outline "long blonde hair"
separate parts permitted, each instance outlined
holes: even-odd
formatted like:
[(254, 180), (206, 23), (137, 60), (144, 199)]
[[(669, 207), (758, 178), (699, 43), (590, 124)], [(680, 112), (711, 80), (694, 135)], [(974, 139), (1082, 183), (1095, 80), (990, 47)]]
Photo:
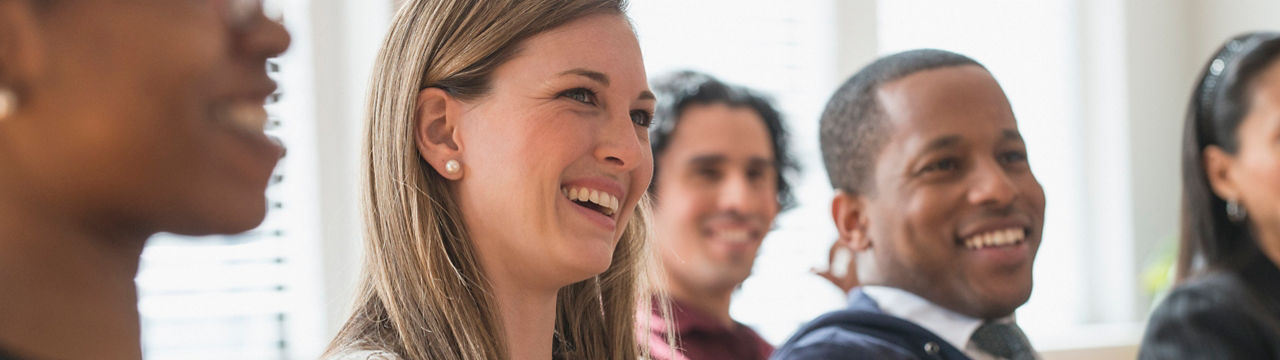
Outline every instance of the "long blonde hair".
[[(512, 57), (522, 40), (571, 21), (598, 13), (625, 16), (625, 0), (408, 0), (396, 14), (379, 55), (371, 84), (364, 134), (363, 210), (365, 233), (365, 263), (354, 312), (326, 351), (326, 357), (361, 350), (387, 351), (406, 359), (509, 359), (494, 296), (446, 181), (421, 158), (414, 141), (416, 96), (421, 89), (437, 87), (464, 101), (486, 95), (493, 71)], [(604, 273), (558, 290), (554, 357), (568, 359), (631, 359), (647, 356), (647, 348), (637, 341), (636, 330), (647, 331), (647, 320), (636, 323), (637, 309), (648, 310), (651, 302), (646, 266), (653, 261), (648, 246), (648, 199), (641, 199), (613, 254), (611, 266)]]

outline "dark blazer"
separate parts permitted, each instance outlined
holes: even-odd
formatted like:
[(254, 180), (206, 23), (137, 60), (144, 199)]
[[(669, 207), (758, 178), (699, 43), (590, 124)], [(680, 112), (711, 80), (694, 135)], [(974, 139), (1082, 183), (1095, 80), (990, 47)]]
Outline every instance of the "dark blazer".
[(0, 347), (0, 360), (20, 360), (25, 359), (15, 354), (7, 352), (6, 351), (3, 347)]
[(1141, 346), (1139, 359), (1280, 359), (1280, 269), (1266, 257), (1260, 255), (1237, 270), (1223, 270), (1211, 272), (1193, 279), (1173, 291), (1153, 313)]
[(909, 321), (885, 314), (872, 299), (860, 291), (855, 291), (851, 296), (850, 306), (846, 309), (825, 314), (803, 326), (781, 347), (777, 349), (771, 359), (778, 360), (803, 360), (807, 359), (840, 360), (867, 359), (905, 360), (910, 359), (969, 359), (966, 355), (935, 334)]

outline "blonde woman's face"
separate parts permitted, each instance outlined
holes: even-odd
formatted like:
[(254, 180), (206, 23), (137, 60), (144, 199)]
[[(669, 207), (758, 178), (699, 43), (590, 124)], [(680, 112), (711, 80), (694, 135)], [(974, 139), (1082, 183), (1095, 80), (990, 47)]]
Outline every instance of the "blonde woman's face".
[(513, 59), (497, 68), (492, 77), (490, 94), (464, 105), (459, 128), (459, 145), (465, 177), (455, 184), (463, 216), (490, 277), (555, 288), (599, 274), (608, 268), (618, 241), (639, 200), (651, 181), (653, 166), (647, 130), (655, 100), (648, 87), (638, 42), (625, 18), (615, 15), (596, 15), (580, 19), (525, 40)]

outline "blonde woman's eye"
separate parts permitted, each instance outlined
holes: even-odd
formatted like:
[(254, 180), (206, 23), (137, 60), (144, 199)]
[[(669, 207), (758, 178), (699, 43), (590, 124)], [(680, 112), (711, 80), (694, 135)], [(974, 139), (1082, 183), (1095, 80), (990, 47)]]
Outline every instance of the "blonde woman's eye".
[(648, 128), (652, 123), (653, 119), (653, 115), (651, 112), (644, 110), (633, 110), (630, 114), (632, 120), (636, 125), (641, 127)]
[(560, 93), (559, 96), (566, 98), (585, 104), (594, 106), (598, 104), (596, 93), (590, 89), (582, 88), (575, 88), (573, 89), (567, 90)]

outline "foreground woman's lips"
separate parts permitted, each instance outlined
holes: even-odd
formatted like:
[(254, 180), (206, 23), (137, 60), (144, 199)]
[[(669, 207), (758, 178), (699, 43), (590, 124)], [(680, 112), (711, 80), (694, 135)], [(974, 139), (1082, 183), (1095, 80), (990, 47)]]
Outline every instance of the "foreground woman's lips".
[(269, 137), (265, 132), (269, 122), (269, 116), (264, 104), (266, 97), (272, 94), (276, 88), (273, 84), (259, 87), (257, 91), (242, 93), (231, 95), (215, 100), (208, 109), (209, 119), (220, 129), (234, 135), (241, 140), (246, 149), (262, 157), (264, 161), (269, 157), (274, 161), (282, 157), (284, 150), (279, 140)]
[(603, 190), (590, 188), (583, 186), (562, 186), (561, 191), (564, 196), (575, 203), (611, 217), (618, 212), (620, 205), (618, 197)]
[(220, 116), (225, 122), (241, 132), (255, 134), (259, 134), (264, 131), (268, 120), (268, 113), (260, 102), (248, 101), (240, 100), (242, 101), (232, 101), (221, 106), (219, 110)]

